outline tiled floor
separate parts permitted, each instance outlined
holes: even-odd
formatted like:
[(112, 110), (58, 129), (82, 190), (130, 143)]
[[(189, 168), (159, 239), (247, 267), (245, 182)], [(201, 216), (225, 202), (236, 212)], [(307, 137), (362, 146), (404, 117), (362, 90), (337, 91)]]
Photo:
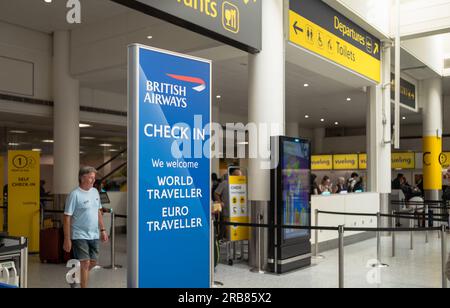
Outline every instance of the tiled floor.
[[(409, 234), (398, 234), (397, 239), (397, 258), (391, 258), (391, 238), (383, 238), (383, 262), (389, 264), (389, 268), (382, 269), (378, 272), (370, 267), (369, 262), (375, 262), (376, 256), (376, 240), (371, 240), (356, 244), (345, 248), (345, 286), (359, 288), (389, 288), (393, 287), (408, 288), (438, 288), (442, 287), (441, 260), (441, 248), (440, 241), (435, 233), (430, 236), (430, 244), (425, 244), (424, 234), (417, 234), (415, 238), (415, 248), (412, 252), (409, 248)], [(220, 264), (216, 269), (215, 280), (223, 283), (225, 288), (245, 288), (249, 287), (262, 288), (277, 288), (281, 287), (294, 288), (334, 288), (338, 286), (337, 251), (324, 252), (326, 259), (315, 262), (311, 267), (284, 275), (258, 274), (250, 272), (247, 265), (238, 263), (233, 266), (224, 265)], [(65, 281), (65, 275), (68, 270), (62, 265), (49, 265), (39, 263), (39, 258), (35, 256), (30, 258), (29, 273), (29, 287), (47, 288), (68, 287)], [(115, 271), (100, 269), (91, 274), (91, 288), (121, 288), (126, 287), (126, 269), (120, 269)], [(117, 263), (126, 265), (126, 236), (120, 236), (117, 242)], [(110, 264), (109, 245), (104, 245), (102, 249), (100, 260), (101, 266)], [(377, 284), (377, 275), (381, 283)]]

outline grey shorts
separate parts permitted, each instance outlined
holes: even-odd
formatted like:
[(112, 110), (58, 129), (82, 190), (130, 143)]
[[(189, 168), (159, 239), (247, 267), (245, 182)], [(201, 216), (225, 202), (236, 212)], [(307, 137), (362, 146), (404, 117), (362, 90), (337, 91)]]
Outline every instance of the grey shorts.
[(72, 243), (73, 251), (75, 259), (79, 260), (80, 261), (87, 261), (91, 260), (94, 261), (98, 261), (99, 249), (99, 240), (73, 240)]

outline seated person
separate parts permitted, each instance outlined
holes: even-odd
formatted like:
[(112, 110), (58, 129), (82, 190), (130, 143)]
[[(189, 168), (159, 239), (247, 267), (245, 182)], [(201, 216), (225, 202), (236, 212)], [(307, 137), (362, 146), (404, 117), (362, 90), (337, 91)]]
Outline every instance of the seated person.
[(333, 190), (332, 189), (332, 184), (330, 179), (328, 176), (324, 176), (320, 185), (319, 186), (320, 193), (323, 195), (331, 194)]
[(339, 177), (338, 180), (338, 182), (334, 190), (336, 194), (346, 193), (347, 191), (347, 187), (346, 182), (344, 177)]

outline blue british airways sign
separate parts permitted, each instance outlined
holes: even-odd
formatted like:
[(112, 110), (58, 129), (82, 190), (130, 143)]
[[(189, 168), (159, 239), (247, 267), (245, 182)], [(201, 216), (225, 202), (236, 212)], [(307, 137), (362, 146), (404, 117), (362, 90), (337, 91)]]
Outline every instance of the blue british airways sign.
[(211, 233), (210, 216), (210, 149), (211, 87), (211, 63), (209, 61), (133, 44), (129, 49), (129, 157), (129, 241), (129, 287), (152, 288), (210, 288)]

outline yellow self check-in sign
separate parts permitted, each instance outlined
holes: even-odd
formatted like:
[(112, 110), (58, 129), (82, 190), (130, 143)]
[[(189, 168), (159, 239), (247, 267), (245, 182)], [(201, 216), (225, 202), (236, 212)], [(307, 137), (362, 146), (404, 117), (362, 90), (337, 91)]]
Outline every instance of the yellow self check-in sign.
[(339, 13), (321, 1), (315, 0), (290, 0), (289, 25), (289, 41), (299, 46), (347, 68), (360, 74), (378, 83), (381, 81), (381, 41), (367, 32), (344, 16)]

